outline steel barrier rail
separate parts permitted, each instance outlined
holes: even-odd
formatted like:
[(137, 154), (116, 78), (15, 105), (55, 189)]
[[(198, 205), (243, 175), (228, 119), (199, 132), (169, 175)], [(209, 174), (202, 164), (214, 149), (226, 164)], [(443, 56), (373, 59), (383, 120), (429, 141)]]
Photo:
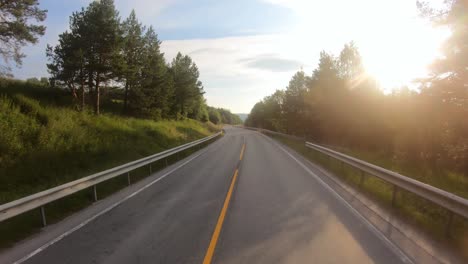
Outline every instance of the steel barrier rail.
[(157, 161), (208, 141), (220, 135), (221, 131), (215, 134), (195, 141), (190, 142), (174, 148), (160, 152), (144, 158), (134, 161), (100, 172), (79, 179), (35, 194), (21, 198), (17, 200), (0, 205), (0, 222), (18, 215), (40, 207), (43, 225), (45, 226), (46, 222), (44, 205), (75, 193), (92, 186), (94, 187), (94, 197), (96, 201), (97, 199), (96, 183), (97, 184), (127, 173), (128, 181), (130, 185), (130, 177), (129, 172), (149, 164), (149, 171), (152, 173), (151, 163)]
[(327, 156), (338, 160), (362, 171), (361, 182), (364, 181), (365, 173), (379, 178), (393, 185), (394, 186), (392, 196), (392, 205), (394, 205), (396, 196), (398, 189), (403, 189), (442, 207), (449, 211), (450, 213), (446, 229), (447, 234), (451, 225), (454, 213), (468, 219), (468, 199), (456, 195), (452, 193), (448, 192), (397, 173), (372, 164), (328, 148), (306, 141), (302, 138), (281, 133), (269, 130), (250, 127), (244, 127), (244, 128), (270, 134), (279, 135), (299, 140), (304, 140), (306, 147), (313, 149)]
[[(321, 153), (333, 158), (341, 161), (364, 172), (377, 177), (392, 184), (397, 188), (400, 188), (415, 194), (440, 206), (450, 211), (468, 219), (468, 200), (451, 193), (402, 175), (375, 165), (341, 153), (306, 141), (306, 147), (311, 148)], [(398, 189), (394, 189), (393, 195), (394, 197)], [(392, 201), (396, 198), (392, 197)]]

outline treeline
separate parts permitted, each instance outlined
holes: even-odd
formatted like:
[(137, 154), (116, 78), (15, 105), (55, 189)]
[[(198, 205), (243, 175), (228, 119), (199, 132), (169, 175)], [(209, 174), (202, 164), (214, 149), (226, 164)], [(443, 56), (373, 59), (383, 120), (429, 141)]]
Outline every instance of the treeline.
[(394, 163), (418, 169), (420, 174), (425, 174), (420, 168), (427, 168), (431, 173), (440, 174), (444, 170), (455, 171), (468, 176), (468, 69), (466, 57), (468, 53), (466, 25), (460, 25), (462, 16), (467, 11), (463, 1), (451, 1), (445, 12), (435, 11), (423, 5), (419, 5), (423, 14), (435, 18), (436, 22), (449, 26), (453, 33), (444, 46), (444, 57), (435, 61), (431, 68), (431, 75), (428, 79), (419, 80), (419, 89), (414, 91), (404, 87), (394, 90), (392, 94), (385, 95), (374, 80), (365, 73), (358, 50), (353, 43), (346, 44), (338, 57), (321, 51), (318, 67), (308, 77), (302, 70), (294, 75), (285, 90), (278, 90), (255, 105), (246, 121), (246, 125), (264, 128), (306, 137), (312, 141), (370, 153), (382, 154)]
[(142, 117), (156, 119), (178, 119), (186, 117), (202, 121), (209, 121), (208, 109), (204, 97), (203, 85), (199, 79), (199, 71), (196, 65), (189, 56), (178, 53), (171, 63), (167, 63), (160, 49), (161, 42), (152, 26), (147, 27), (141, 24), (133, 10), (126, 20), (121, 20), (112, 0), (101, 0), (90, 3), (88, 7), (73, 13), (70, 18), (70, 29), (59, 35), (59, 43), (55, 47), (47, 46), (48, 67), (51, 85), (68, 89), (74, 98), (77, 109), (84, 110), (89, 104), (93, 107), (96, 114), (100, 113), (102, 95), (114, 95), (115, 101), (122, 102), (122, 113)]
[(208, 107), (208, 113), (210, 122), (214, 123), (215, 124), (242, 124), (242, 121), (239, 116), (230, 112), (231, 111), (226, 109), (220, 108)]

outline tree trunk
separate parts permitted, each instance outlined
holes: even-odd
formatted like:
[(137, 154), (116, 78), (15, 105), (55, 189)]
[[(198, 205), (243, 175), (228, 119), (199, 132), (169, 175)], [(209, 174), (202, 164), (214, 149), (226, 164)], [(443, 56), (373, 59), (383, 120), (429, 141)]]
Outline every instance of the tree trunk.
[(78, 100), (78, 98), (75, 86), (73, 85), (75, 84), (69, 84), (69, 87), (71, 91), (72, 95), (75, 100)]
[(129, 85), (127, 80), (125, 86), (124, 101), (124, 113), (127, 113), (128, 111), (128, 95)]
[(94, 87), (93, 74), (91, 71), (88, 76), (88, 86), (89, 92), (88, 90), (91, 100), (91, 102), (94, 106), (94, 103), (92, 102), (94, 98)]
[(85, 93), (84, 80), (85, 79), (81, 78), (81, 111), (84, 111), (85, 105)]
[(76, 108), (78, 108), (79, 103), (79, 99), (77, 93), (76, 88), (73, 83), (68, 83), (68, 86), (70, 90), (74, 100), (76, 103)]
[(95, 95), (95, 114), (98, 115), (100, 114), (100, 84), (99, 73), (98, 73), (96, 78)]

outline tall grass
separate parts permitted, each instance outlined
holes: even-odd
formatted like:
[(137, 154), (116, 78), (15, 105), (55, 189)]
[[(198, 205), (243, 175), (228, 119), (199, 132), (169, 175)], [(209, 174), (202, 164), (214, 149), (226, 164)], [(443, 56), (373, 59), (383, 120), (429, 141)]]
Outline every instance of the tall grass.
[[(215, 131), (216, 127), (192, 120), (172, 121), (154, 121), (131, 118), (108, 114), (96, 116), (88, 112), (78, 112), (69, 107), (65, 107), (58, 103), (51, 103), (47, 96), (56, 92), (48, 94), (46, 89), (40, 87), (36, 89), (0, 90), (0, 204), (73, 180), (92, 173), (96, 172), (167, 149), (208, 135)], [(43, 97), (36, 95), (42, 93)]]

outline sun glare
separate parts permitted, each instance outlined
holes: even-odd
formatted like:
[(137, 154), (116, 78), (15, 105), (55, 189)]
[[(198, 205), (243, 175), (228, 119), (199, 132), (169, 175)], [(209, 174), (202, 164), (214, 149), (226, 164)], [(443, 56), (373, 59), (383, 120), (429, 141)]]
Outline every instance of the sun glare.
[(294, 1), (284, 1), (284, 5), (296, 11), (301, 17), (295, 28), (291, 32), (295, 53), (302, 53), (303, 59), (309, 60), (310, 48), (319, 46), (334, 54), (338, 55), (344, 44), (350, 41), (354, 41), (359, 49), (367, 72), (377, 80), (386, 93), (405, 85), (412, 86), (412, 81), (417, 78), (426, 76), (428, 72), (428, 66), (440, 53), (440, 46), (450, 33), (447, 29), (433, 28), (428, 21), (420, 17), (414, 1), (402, 0), (396, 0), (387, 2), (367, 0), (346, 1), (334, 0), (318, 3), (306, 0), (298, 0)]
[(396, 22), (388, 27), (399, 29), (389, 34), (384, 33), (379, 36), (375, 36), (362, 40), (363, 43), (360, 48), (366, 70), (369, 74), (378, 80), (383, 90), (387, 93), (406, 85), (411, 87), (414, 79), (427, 76), (428, 72), (428, 67), (434, 59), (440, 56), (440, 47), (448, 35), (448, 31), (441, 29), (434, 29), (430, 25), (424, 24), (415, 19), (412, 24), (405, 24)]

